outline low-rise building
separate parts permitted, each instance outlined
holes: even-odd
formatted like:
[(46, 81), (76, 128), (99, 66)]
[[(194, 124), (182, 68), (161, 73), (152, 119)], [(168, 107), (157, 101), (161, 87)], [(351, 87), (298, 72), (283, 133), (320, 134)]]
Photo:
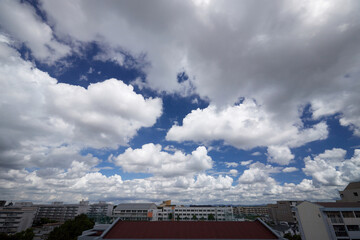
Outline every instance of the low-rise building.
[(157, 206), (153, 203), (123, 203), (118, 205), (117, 205), (113, 212), (113, 217), (118, 217), (123, 220), (134, 221), (153, 221), (157, 220)]
[(356, 240), (360, 239), (360, 203), (340, 202), (320, 202), (314, 203), (305, 201), (299, 204), (296, 208), (297, 215), (301, 236), (303, 240)]

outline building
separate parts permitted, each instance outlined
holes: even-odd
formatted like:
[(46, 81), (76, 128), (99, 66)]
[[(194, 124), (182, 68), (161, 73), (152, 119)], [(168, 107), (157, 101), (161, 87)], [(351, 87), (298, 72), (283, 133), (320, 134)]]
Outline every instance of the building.
[(97, 203), (89, 205), (89, 207), (87, 212), (87, 216), (95, 220), (95, 222), (101, 222), (99, 223), (107, 222), (111, 219), (113, 210), (113, 204), (109, 204), (103, 201), (99, 201), (99, 203)]
[[(169, 239), (200, 239), (204, 240), (207, 239), (239, 239), (237, 240), (246, 239), (248, 240), (253, 239), (263, 240), (278, 239), (282, 239), (263, 222), (260, 219), (252, 222), (230, 222), (226, 221), (222, 222), (206, 221), (198, 221), (194, 222), (184, 221), (154, 221), (150, 222), (142, 221), (124, 221), (118, 220), (111, 225), (107, 230), (103, 232), (100, 236), (89, 236), (86, 238), (79, 237), (78, 239), (85, 240), (94, 239), (98, 240), (105, 239)], [(93, 230), (94, 235), (97, 233)], [(87, 234), (86, 230), (84, 233)]]
[(51, 204), (41, 205), (37, 205), (38, 209), (35, 219), (35, 221), (39, 221), (42, 219), (40, 218), (45, 218), (59, 222), (65, 222), (66, 220), (73, 219), (78, 215), (87, 213), (89, 208), (89, 202), (87, 201), (80, 201), (80, 203), (78, 204), (65, 204), (62, 202), (54, 202)]
[(234, 213), (238, 215), (250, 215), (265, 216), (269, 215), (269, 208), (266, 206), (237, 206), (239, 207), (234, 207)]
[(117, 205), (113, 212), (113, 217), (118, 217), (123, 220), (134, 221), (152, 221), (157, 220), (157, 206), (153, 203), (123, 203), (118, 205)]
[(201, 205), (199, 206), (193, 205), (191, 206), (166, 206), (158, 209), (157, 218), (158, 221), (167, 221), (171, 220), (180, 221), (203, 220), (228, 221), (233, 220), (233, 212), (232, 207), (216, 206)]
[(349, 183), (346, 188), (342, 191), (339, 191), (339, 192), (341, 199), (336, 202), (360, 202), (360, 182), (351, 182), (353, 183)]
[(303, 201), (277, 201), (277, 203), (275, 204), (268, 204), (267, 206), (269, 209), (269, 216), (276, 225), (280, 222), (296, 223), (297, 222), (295, 208), (298, 204), (302, 202)]
[(316, 240), (320, 239), (325, 240), (360, 240), (360, 203), (340, 202), (320, 202), (314, 203), (305, 201), (299, 204), (296, 208), (297, 219), (298, 219), (301, 236), (303, 240)]
[(34, 220), (37, 209), (37, 207), (33, 206), (21, 206), (17, 206), (1, 207), (0, 210), (0, 232), (3, 232), (8, 234), (12, 234), (14, 233), (23, 231), (32, 226), (33, 220)]

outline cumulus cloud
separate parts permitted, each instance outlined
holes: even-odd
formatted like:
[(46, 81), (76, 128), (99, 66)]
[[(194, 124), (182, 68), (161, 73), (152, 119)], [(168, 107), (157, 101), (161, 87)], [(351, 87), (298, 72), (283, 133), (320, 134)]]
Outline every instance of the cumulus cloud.
[(246, 166), (252, 163), (253, 161), (254, 160), (250, 160), (246, 161), (242, 161), (239, 163), (243, 166)]
[(285, 167), (282, 171), (282, 172), (287, 173), (298, 171), (299, 169), (295, 167)]
[(225, 162), (226, 167), (228, 168), (233, 167), (237, 167), (239, 164), (235, 162)]
[(121, 166), (124, 171), (131, 172), (136, 172), (151, 173), (157, 176), (170, 177), (192, 174), (210, 169), (211, 169), (213, 163), (211, 157), (208, 156), (206, 148), (202, 146), (199, 147), (190, 154), (185, 154), (177, 149), (173, 154), (163, 151), (161, 145), (150, 143), (142, 146), (142, 149), (134, 149), (130, 148), (126, 149), (124, 153), (117, 156), (113, 157), (113, 161), (117, 166)]
[(323, 185), (328, 186), (338, 186), (345, 185), (347, 182), (358, 181), (360, 180), (360, 149), (355, 149), (353, 157), (349, 159), (345, 159), (346, 150), (339, 148), (333, 148), (313, 157), (308, 157), (304, 158), (305, 167), (301, 170), (308, 176), (311, 176), (315, 184)]
[(194, 110), (184, 118), (182, 126), (174, 125), (168, 132), (166, 136), (166, 140), (181, 141), (192, 141), (206, 143), (210, 141), (223, 140), (228, 144), (240, 149), (249, 149), (260, 146), (266, 146), (277, 145), (293, 147), (297, 147), (309, 142), (317, 140), (326, 139), (328, 134), (327, 126), (325, 122), (321, 122), (310, 128), (303, 129), (294, 125), (297, 123), (301, 125), (300, 119), (296, 122), (289, 122), (281, 124), (273, 119), (271, 113), (265, 111), (265, 109), (254, 102), (253, 100), (246, 99), (239, 105), (233, 106), (229, 106), (223, 109), (219, 109), (215, 106), (211, 104), (208, 108)]
[(18, 41), (25, 43), (26, 46), (31, 49), (32, 53), (37, 59), (47, 63), (51, 63), (69, 54), (70, 52), (70, 47), (56, 40), (56, 39), (50, 26), (43, 22), (36, 13), (33, 7), (26, 3), (21, 3), (17, 0), (13, 1), (9, 1), (5, 0), (0, 2), (0, 25), (2, 29), (8, 33)]
[(235, 169), (231, 169), (229, 172), (230, 175), (234, 176), (234, 177), (238, 175), (238, 171)]
[(245, 170), (238, 180), (241, 183), (254, 183), (263, 182), (274, 181), (274, 179), (270, 177), (270, 174), (276, 173), (280, 173), (280, 168), (274, 167), (270, 165), (266, 165), (262, 163), (258, 162), (252, 163), (254, 164), (249, 165), (249, 169)]
[[(213, 105), (224, 106), (237, 102), (239, 97), (252, 98), (262, 105), (267, 112), (274, 114), (277, 122), (297, 122), (299, 108), (311, 103), (316, 116), (338, 112), (342, 113), (341, 123), (345, 126), (349, 126), (359, 135), (359, 106), (353, 103), (359, 102), (360, 83), (356, 80), (358, 75), (357, 67), (360, 61), (360, 52), (358, 46), (360, 16), (358, 15), (359, 1), (334, 1), (330, 3), (319, 1), (303, 2), (291, 1), (272, 3), (225, 1), (208, 1), (205, 5), (190, 1), (173, 2), (153, 1), (144, 5), (142, 1), (100, 3), (96, 1), (49, 1), (43, 0), (41, 6), (46, 12), (57, 36), (83, 42), (100, 41), (108, 46), (102, 58), (112, 60), (120, 49), (136, 57), (144, 53), (147, 63), (143, 68), (148, 86), (159, 91), (186, 93), (182, 84), (177, 82), (176, 75), (184, 70), (191, 80), (197, 93), (203, 98), (209, 99)], [(121, 55), (116, 61), (123, 64)], [(115, 21), (117, 25), (115, 32), (113, 27)]]
[(272, 163), (276, 163), (280, 165), (288, 165), (290, 162), (294, 157), (294, 155), (293, 155), (288, 147), (280, 146), (269, 146), (267, 150), (267, 158), (268, 162)]
[[(61, 83), (35, 67), (32, 63), (22, 60), (17, 52), (5, 43), (0, 43), (0, 79), (1, 83), (0, 94), (1, 98), (0, 109), (2, 116), (0, 120), (0, 153), (2, 166), (18, 165), (27, 166), (27, 161), (36, 166), (42, 166), (47, 162), (43, 159), (50, 158), (64, 146), (70, 146), (68, 154), (73, 154), (86, 147), (101, 148), (115, 148), (121, 145), (126, 145), (141, 127), (151, 127), (162, 112), (162, 100), (157, 98), (150, 98), (146, 99), (133, 91), (133, 87), (125, 84), (121, 80), (111, 79), (90, 85), (87, 89), (77, 86)], [(72, 161), (67, 159), (63, 163)]]

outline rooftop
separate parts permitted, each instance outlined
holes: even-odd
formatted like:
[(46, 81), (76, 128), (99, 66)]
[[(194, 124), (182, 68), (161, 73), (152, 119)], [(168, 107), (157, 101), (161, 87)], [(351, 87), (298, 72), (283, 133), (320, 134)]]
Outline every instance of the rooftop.
[(345, 189), (345, 190), (360, 189), (360, 182), (353, 182), (349, 183)]
[(316, 204), (320, 205), (327, 208), (360, 208), (360, 203), (356, 202), (316, 202)]
[(105, 239), (280, 239), (261, 222), (257, 220), (253, 222), (225, 222), (193, 221), (177, 222), (165, 221), (143, 222), (117, 221), (112, 227), (102, 238)]
[(115, 209), (116, 210), (142, 210), (151, 209), (155, 209), (158, 207), (153, 203), (121, 203), (120, 205), (119, 203)]

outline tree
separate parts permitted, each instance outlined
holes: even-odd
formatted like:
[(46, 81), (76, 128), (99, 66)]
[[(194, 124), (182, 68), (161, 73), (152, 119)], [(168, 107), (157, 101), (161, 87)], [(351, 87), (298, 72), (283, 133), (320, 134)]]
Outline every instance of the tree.
[(211, 221), (215, 220), (215, 218), (213, 214), (209, 214), (208, 216), (208, 220)]
[(180, 221), (180, 217), (177, 213), (177, 217), (176, 220), (179, 221)]
[(94, 224), (95, 223), (84, 214), (82, 214), (74, 218), (73, 220), (68, 220), (63, 224), (59, 227), (55, 228), (49, 235), (48, 240), (76, 240), (77, 236), (81, 235), (83, 231), (93, 228)]
[(32, 228), (29, 228), (24, 231), (11, 235), (7, 235), (6, 233), (0, 233), (0, 239), (3, 240), (31, 240), (33, 239), (35, 235)]
[(285, 235), (284, 233), (284, 238), (291, 240), (301, 240), (301, 236), (299, 235), (295, 235), (297, 234), (293, 235), (289, 234), (291, 233), (286, 233)]
[(192, 220), (197, 220), (197, 217), (194, 213), (192, 216)]
[(169, 213), (168, 218), (170, 220), (172, 220), (173, 216), (173, 214), (171, 213)]

